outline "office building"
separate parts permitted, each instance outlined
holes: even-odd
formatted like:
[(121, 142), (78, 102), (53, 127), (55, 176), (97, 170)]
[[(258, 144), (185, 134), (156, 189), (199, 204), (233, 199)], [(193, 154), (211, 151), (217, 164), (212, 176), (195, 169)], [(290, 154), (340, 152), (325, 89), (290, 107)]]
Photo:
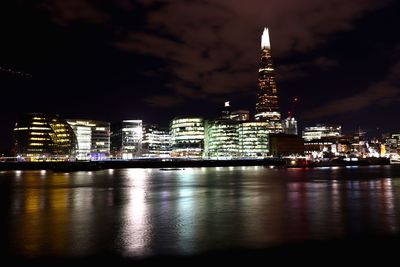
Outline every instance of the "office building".
[(305, 147), (304, 143), (304, 139), (296, 135), (290, 134), (270, 134), (269, 141), (270, 155), (277, 157), (288, 156), (297, 156), (304, 155)]
[(316, 126), (306, 127), (305, 128), (302, 134), (302, 136), (305, 141), (318, 140), (324, 137), (334, 137), (332, 138), (339, 137), (341, 134), (341, 126), (337, 125), (331, 125), (317, 124)]
[(127, 160), (136, 158), (141, 157), (142, 150), (142, 146), (143, 130), (142, 120), (123, 120), (122, 122), (111, 125), (111, 153), (113, 158), (120, 159), (125, 159)]
[(202, 118), (194, 117), (188, 117), (186, 118), (175, 118), (171, 121), (169, 129), (170, 129), (171, 141), (171, 157), (192, 158), (202, 158), (203, 154), (204, 146), (204, 122)]
[(285, 134), (292, 135), (298, 135), (297, 122), (294, 117), (289, 116), (284, 120), (283, 121), (282, 125), (283, 129), (283, 133)]
[(239, 130), (240, 122), (231, 120), (225, 120), (221, 119), (219, 120), (211, 120), (206, 122), (205, 147), (205, 157), (211, 159), (232, 159), (240, 157), (239, 150)]
[(239, 127), (239, 153), (241, 158), (263, 158), (267, 156), (269, 152), (269, 142), (270, 124), (267, 122), (263, 122), (260, 121), (256, 122), (242, 122)]
[(236, 110), (231, 112), (230, 119), (236, 121), (249, 121), (250, 119), (249, 111), (247, 110)]
[(76, 137), (72, 129), (68, 123), (58, 115), (39, 113), (31, 113), (22, 115), (16, 123), (14, 129), (16, 156), (22, 161), (65, 161), (74, 160), (76, 151), (77, 144)]
[(77, 147), (76, 158), (79, 160), (104, 160), (109, 158), (110, 154), (110, 123), (101, 121), (90, 120), (74, 119), (68, 119), (67, 122), (72, 128), (74, 132), (77, 139)]
[(163, 158), (170, 157), (171, 151), (171, 140), (169, 130), (161, 128), (157, 125), (144, 125), (143, 130), (142, 152), (142, 156), (144, 157), (159, 158)]

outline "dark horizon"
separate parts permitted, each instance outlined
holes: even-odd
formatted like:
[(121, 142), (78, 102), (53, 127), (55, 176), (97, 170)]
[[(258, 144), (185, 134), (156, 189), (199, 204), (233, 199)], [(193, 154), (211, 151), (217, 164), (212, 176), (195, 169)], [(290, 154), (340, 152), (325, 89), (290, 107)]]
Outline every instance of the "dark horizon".
[[(399, 23), (400, 2), (392, 1), (324, 1), (309, 0), (302, 3), (294, 1), (252, 1), (245, 4), (223, 1), (216, 4), (212, 1), (161, 3), (157, 1), (137, 1), (121, 0), (110, 3), (85, 0), (61, 1), (38, 1), (34, 3), (19, 0), (9, 4), (0, 10), (0, 30), (2, 37), (0, 56), (0, 82), (3, 112), (0, 118), (0, 152), (12, 147), (12, 130), (18, 114), (29, 112), (55, 113), (66, 119), (89, 119), (113, 122), (126, 119), (141, 119), (146, 123), (156, 123), (166, 127), (173, 117), (196, 115), (212, 119), (224, 101), (231, 101), (232, 109), (247, 109), (254, 116), (261, 35), (264, 27), (270, 27), (271, 51), (276, 71), (280, 109), (283, 119), (291, 108), (299, 124), (299, 132), (306, 126), (322, 123), (341, 124), (344, 134), (362, 128), (371, 136), (399, 130), (393, 117), (398, 113), (400, 58), (400, 36), (396, 35), (393, 27)], [(299, 103), (292, 109), (291, 101), (292, 97), (299, 97)]]

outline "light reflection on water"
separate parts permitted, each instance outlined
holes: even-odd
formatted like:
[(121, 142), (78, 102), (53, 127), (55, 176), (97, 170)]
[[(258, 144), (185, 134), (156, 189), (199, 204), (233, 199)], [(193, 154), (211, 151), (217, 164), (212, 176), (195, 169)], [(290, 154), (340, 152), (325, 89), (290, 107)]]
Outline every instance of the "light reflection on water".
[(121, 169), (86, 172), (56, 173), (49, 171), (12, 171), (0, 173), (0, 185), (2, 189), (2, 218), (7, 224), (0, 229), (0, 234), (5, 237), (3, 246), (17, 254), (33, 257), (44, 255), (92, 255), (96, 253), (110, 252), (126, 256), (144, 256), (162, 254), (188, 255), (210, 250), (235, 247), (259, 248), (301, 240), (336, 238), (362, 233), (376, 233), (399, 234), (400, 168), (382, 167), (290, 169), (251, 167), (187, 168), (175, 171), (163, 171), (156, 169)]
[(127, 187), (127, 201), (122, 210), (122, 219), (120, 236), (119, 238), (122, 242), (122, 248), (125, 255), (132, 255), (139, 256), (149, 254), (146, 250), (149, 247), (147, 243), (151, 240), (150, 231), (150, 222), (148, 212), (148, 207), (146, 197), (147, 192), (148, 194), (148, 182), (149, 184), (148, 170), (144, 169), (131, 169), (127, 170), (128, 176), (125, 184)]

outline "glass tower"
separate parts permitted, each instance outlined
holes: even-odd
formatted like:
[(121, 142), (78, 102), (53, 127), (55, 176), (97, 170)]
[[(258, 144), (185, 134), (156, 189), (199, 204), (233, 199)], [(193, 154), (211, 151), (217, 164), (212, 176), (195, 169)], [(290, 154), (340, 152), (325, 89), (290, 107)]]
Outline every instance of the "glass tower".
[(282, 127), (280, 122), (281, 116), (279, 109), (278, 100), (277, 88), (275, 76), (275, 72), (273, 66), (272, 59), (270, 51), (271, 49), (270, 45), (269, 32), (265, 27), (262, 35), (261, 46), (261, 58), (259, 70), (258, 81), (258, 87), (256, 95), (256, 109), (255, 120), (260, 121), (269, 122), (269, 127), (272, 132), (282, 132)]

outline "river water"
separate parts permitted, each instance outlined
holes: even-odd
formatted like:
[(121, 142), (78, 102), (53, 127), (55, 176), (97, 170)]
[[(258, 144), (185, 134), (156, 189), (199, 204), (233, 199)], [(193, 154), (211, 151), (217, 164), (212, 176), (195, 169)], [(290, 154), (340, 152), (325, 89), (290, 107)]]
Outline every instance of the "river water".
[(126, 257), (145, 257), (159, 255), (191, 255), (215, 250), (237, 248), (255, 249), (308, 240), (325, 240), (372, 233), (376, 234), (399, 235), (400, 217), (400, 166), (331, 167), (327, 168), (270, 168), (260, 167), (247, 167), (187, 168), (178, 170), (140, 169), (123, 169), (62, 173), (47, 171), (0, 171), (1, 226), (0, 231), (2, 250), (28, 258), (48, 256), (63, 257), (83, 256), (110, 253)]

